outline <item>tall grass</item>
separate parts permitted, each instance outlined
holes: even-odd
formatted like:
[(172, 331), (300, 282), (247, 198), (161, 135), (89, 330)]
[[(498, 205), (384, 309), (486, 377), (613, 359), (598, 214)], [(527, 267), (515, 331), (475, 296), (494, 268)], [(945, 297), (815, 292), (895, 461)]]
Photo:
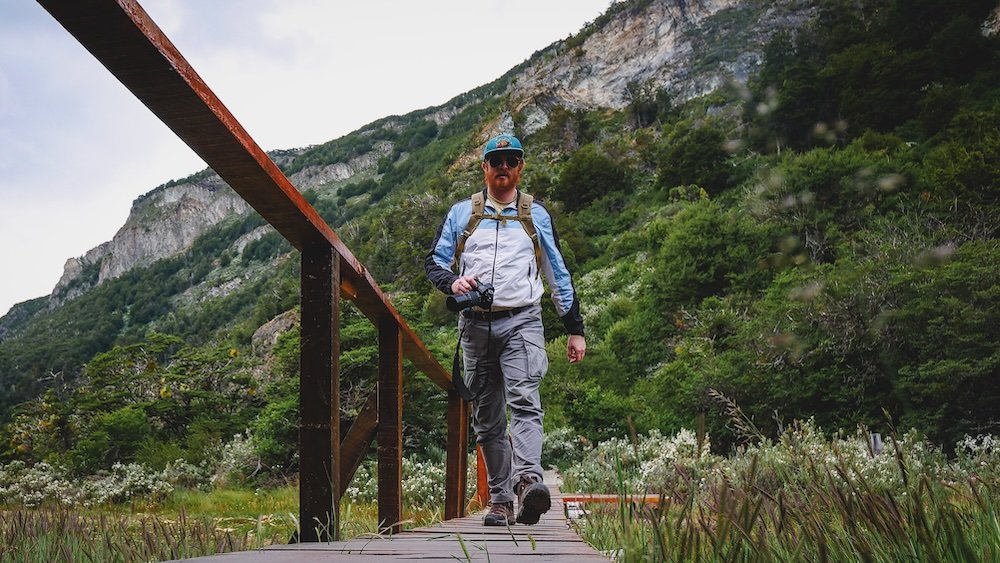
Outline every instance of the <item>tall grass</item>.
[(873, 490), (862, 478), (845, 482), (833, 474), (818, 474), (812, 483), (772, 492), (761, 487), (757, 477), (749, 474), (742, 486), (721, 480), (703, 488), (690, 483), (686, 490), (673, 490), (656, 506), (643, 506), (621, 501), (615, 509), (590, 511), (583, 525), (583, 536), (598, 549), (615, 554), (620, 561), (1000, 561), (1000, 531), (997, 499), (1000, 495), (997, 485), (973, 478), (959, 484), (943, 483), (922, 475), (905, 493), (893, 494)]
[[(165, 499), (155, 502), (136, 501), (128, 505), (110, 505), (92, 509), (51, 504), (32, 508), (20, 507), (0, 508), (0, 563), (15, 562), (142, 562), (189, 558), (228, 552), (259, 549), (271, 545), (288, 543), (297, 530), (298, 488), (294, 485), (266, 490), (238, 489), (221, 489), (205, 492), (190, 490), (176, 490)], [(343, 501), (341, 507), (341, 533), (346, 538), (378, 532), (377, 507), (372, 503)], [(423, 525), (440, 520), (440, 513), (434, 509), (406, 507), (407, 526)]]
[(627, 467), (618, 461), (611, 471), (619, 494), (659, 492), (662, 500), (656, 505), (640, 505), (622, 501), (612, 507), (593, 506), (580, 525), (583, 536), (596, 547), (622, 561), (1000, 561), (1000, 468), (996, 463), (998, 448), (985, 453), (987, 457), (948, 459), (941, 452), (919, 446), (912, 436), (901, 438), (892, 433), (887, 450), (879, 453), (869, 449), (864, 435), (821, 441), (820, 435), (807, 424), (792, 427), (777, 443), (762, 442), (729, 459), (702, 454), (694, 458), (675, 458), (669, 471), (650, 471), (648, 464), (637, 472), (656, 476), (657, 486), (632, 479), (638, 466)]
[(183, 512), (175, 521), (155, 516), (143, 516), (135, 520), (126, 515), (83, 513), (63, 507), (23, 508), (0, 512), (0, 562), (107, 561), (156, 561), (192, 557), (260, 547), (265, 543), (262, 538), (217, 527), (211, 518), (190, 519)]

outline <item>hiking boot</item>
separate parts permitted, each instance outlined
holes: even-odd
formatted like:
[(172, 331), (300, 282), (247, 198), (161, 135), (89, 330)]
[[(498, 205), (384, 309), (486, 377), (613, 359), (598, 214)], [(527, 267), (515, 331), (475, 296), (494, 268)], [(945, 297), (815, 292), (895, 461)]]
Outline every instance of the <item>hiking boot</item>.
[(516, 522), (524, 524), (537, 524), (541, 515), (549, 510), (551, 506), (550, 494), (547, 486), (542, 483), (536, 476), (522, 476), (518, 484), (518, 511)]
[(483, 522), (485, 526), (508, 526), (514, 524), (513, 513), (513, 502), (503, 502), (499, 503), (493, 502), (489, 511), (485, 516)]

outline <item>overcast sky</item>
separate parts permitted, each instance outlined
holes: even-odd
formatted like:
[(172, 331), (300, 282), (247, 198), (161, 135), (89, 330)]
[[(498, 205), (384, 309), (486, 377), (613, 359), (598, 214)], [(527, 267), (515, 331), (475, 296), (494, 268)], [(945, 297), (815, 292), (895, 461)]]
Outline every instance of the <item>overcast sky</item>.
[[(495, 79), (539, 49), (576, 31), (604, 11), (612, 0), (569, 0), (501, 3), (472, 0), (432, 0), (424, 2), (369, 0), (358, 2), (309, 0), (144, 0), (141, 4), (264, 150), (308, 146), (342, 136), (378, 118), (441, 104), (454, 96)], [(64, 263), (111, 238), (126, 219), (133, 199), (166, 181), (190, 175), (206, 166), (37, 4), (30, 0), (0, 0), (0, 316), (15, 303), (48, 294), (61, 276)]]

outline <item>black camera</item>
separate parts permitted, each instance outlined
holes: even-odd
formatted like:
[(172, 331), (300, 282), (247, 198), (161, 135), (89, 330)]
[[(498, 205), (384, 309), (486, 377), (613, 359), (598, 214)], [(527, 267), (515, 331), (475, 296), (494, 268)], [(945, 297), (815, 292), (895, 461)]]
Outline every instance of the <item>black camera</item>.
[(466, 293), (447, 297), (446, 304), (447, 308), (452, 311), (457, 312), (470, 307), (477, 306), (483, 309), (487, 309), (492, 305), (494, 296), (494, 285), (480, 281), (477, 277), (476, 282), (476, 287)]

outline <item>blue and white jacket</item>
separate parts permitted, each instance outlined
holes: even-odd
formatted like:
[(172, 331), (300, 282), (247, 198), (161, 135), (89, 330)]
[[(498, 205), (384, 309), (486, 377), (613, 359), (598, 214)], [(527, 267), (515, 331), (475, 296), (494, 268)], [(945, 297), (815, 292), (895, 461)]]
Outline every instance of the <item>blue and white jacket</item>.
[[(468, 275), (493, 284), (495, 289), (493, 306), (497, 309), (508, 309), (539, 303), (543, 292), (542, 281), (538, 274), (534, 245), (519, 221), (503, 221), (484, 218), (466, 242), (458, 267), (461, 275)], [(584, 335), (584, 323), (571, 277), (559, 248), (559, 242), (551, 216), (545, 207), (535, 199), (531, 211), (532, 219), (542, 251), (542, 272), (551, 291), (553, 302), (568, 334)], [(458, 276), (450, 269), (459, 237), (468, 224), (472, 211), (471, 197), (453, 205), (439, 229), (425, 261), (425, 269), (429, 280), (440, 290), (451, 295), (451, 286)], [(516, 217), (520, 190), (518, 197), (501, 211), (502, 215)], [(491, 201), (486, 198), (486, 213), (497, 213)]]

